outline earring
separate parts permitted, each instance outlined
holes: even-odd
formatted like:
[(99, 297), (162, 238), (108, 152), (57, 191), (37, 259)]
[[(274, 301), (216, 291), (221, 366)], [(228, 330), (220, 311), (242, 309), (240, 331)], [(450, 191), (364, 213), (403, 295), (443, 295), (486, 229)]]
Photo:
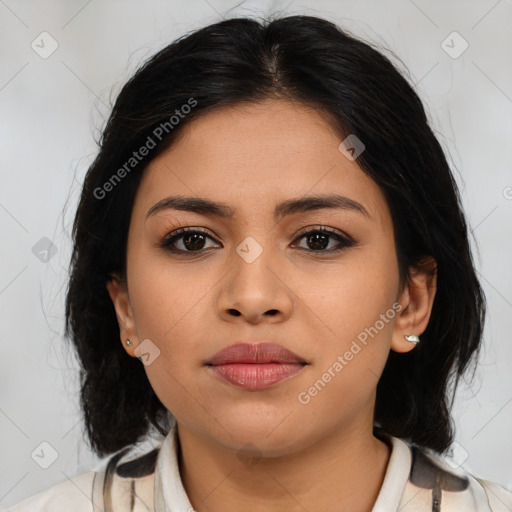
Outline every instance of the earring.
[(405, 338), (409, 341), (415, 344), (416, 345), (418, 344), (420, 340), (418, 336), (414, 335), (405, 335)]
[(131, 346), (132, 344), (131, 340), (127, 339), (126, 341), (126, 345), (128, 346)]

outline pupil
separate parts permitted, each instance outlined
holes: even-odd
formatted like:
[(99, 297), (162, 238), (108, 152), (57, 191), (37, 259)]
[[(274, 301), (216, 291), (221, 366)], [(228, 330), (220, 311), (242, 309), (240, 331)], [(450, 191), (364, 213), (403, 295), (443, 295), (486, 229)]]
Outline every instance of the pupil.
[[(325, 248), (328, 244), (325, 243), (329, 237), (325, 234), (321, 233), (317, 233), (307, 237), (308, 243), (309, 246), (314, 249), (325, 249)], [(323, 243), (318, 241), (320, 239), (318, 238), (323, 238)], [(309, 241), (313, 240), (313, 242), (312, 243)]]
[[(197, 234), (189, 234), (185, 236), (183, 240), (185, 247), (190, 250), (199, 250), (203, 247), (201, 247), (201, 243), (204, 244), (204, 235), (196, 233)], [(192, 247), (189, 246), (189, 242), (191, 238), (196, 240), (191, 243)]]

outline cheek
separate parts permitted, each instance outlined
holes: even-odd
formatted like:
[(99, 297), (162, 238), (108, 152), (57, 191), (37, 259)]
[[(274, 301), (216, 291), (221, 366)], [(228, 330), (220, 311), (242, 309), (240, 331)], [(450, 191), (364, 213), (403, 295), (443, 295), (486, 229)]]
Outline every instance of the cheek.
[(181, 418), (182, 411), (188, 411), (186, 414), (199, 415), (200, 411), (193, 413), (192, 403), (196, 403), (191, 397), (199, 396), (195, 383), (191, 377), (201, 364), (201, 356), (200, 344), (205, 343), (204, 334), (197, 326), (207, 325), (197, 317), (204, 306), (208, 290), (204, 278), (181, 274), (174, 269), (170, 272), (170, 265), (162, 266), (149, 264), (139, 267), (140, 271), (134, 270), (131, 289), (133, 297), (132, 306), (136, 316), (136, 325), (139, 341), (149, 339), (156, 346), (157, 358), (144, 367), (149, 381), (155, 393), (167, 409), (171, 410)]
[(397, 298), (399, 281), (397, 264), (394, 251), (384, 246), (381, 250), (362, 250), (355, 252), (333, 271), (332, 269), (322, 280), (323, 285), (311, 293), (310, 297), (313, 309), (329, 325), (331, 335), (345, 341), (349, 340), (356, 336), (363, 330), (373, 325), (395, 302)]
[(191, 389), (191, 379), (203, 365), (203, 359), (209, 351), (204, 347), (215, 346), (218, 341), (214, 339), (217, 331), (210, 327), (215, 325), (215, 311), (211, 308), (212, 295), (219, 284), (219, 272), (197, 262), (192, 270), (192, 265), (172, 263), (164, 254), (155, 255), (148, 252), (142, 258), (134, 259), (130, 285), (130, 292), (138, 337), (140, 341), (148, 339), (157, 346), (159, 356), (152, 364), (144, 367), (149, 379), (159, 398), (164, 402), (164, 393), (171, 400), (180, 399), (179, 395), (183, 396), (182, 386)]
[[(129, 270), (130, 295), (133, 297), (132, 306), (136, 316), (136, 323), (140, 335), (149, 338), (153, 337), (155, 341), (163, 344), (167, 339), (172, 339), (174, 330), (182, 323), (188, 321), (189, 316), (204, 297), (208, 287), (204, 276), (190, 269), (186, 262), (178, 263), (170, 258), (163, 249), (145, 247), (141, 243), (132, 253)], [(196, 264), (195, 268), (199, 268), (201, 264)], [(151, 243), (146, 240), (146, 246)]]
[(333, 383), (326, 386), (327, 393), (322, 392), (326, 405), (331, 400), (343, 402), (346, 406), (352, 399), (357, 402), (363, 395), (368, 397), (376, 385), (389, 354), (391, 337), (396, 315), (398, 287), (399, 283), (397, 263), (393, 247), (383, 244), (380, 248), (361, 250), (350, 258), (324, 281), (323, 291), (310, 295), (310, 308), (325, 321), (328, 327), (318, 341), (322, 346), (322, 350), (317, 352), (319, 358), (314, 373), (314, 379), (328, 380)]

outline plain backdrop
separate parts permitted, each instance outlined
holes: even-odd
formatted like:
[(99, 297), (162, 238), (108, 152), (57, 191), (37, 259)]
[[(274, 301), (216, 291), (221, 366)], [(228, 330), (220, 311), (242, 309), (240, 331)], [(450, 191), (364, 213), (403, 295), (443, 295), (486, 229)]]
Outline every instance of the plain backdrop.
[[(0, 507), (6, 507), (67, 478), (95, 467), (101, 461), (92, 454), (84, 439), (78, 402), (78, 377), (75, 359), (63, 337), (63, 307), (70, 250), (70, 227), (84, 175), (96, 152), (96, 141), (112, 103), (124, 82), (144, 59), (184, 33), (228, 17), (272, 14), (315, 14), (335, 22), (371, 42), (384, 46), (383, 50), (409, 77), (425, 106), (461, 188), (464, 205), (475, 240), (475, 261), (489, 304), (482, 357), (474, 379), (459, 390), (454, 411), (458, 439), (451, 453), (453, 463), (512, 489), (512, 249), (512, 63), (512, 0), (448, 1), (407, 0), (385, 1), (231, 1), (225, 0), (153, 1), (55, 0), (42, 2), (0, 0), (0, 227), (1, 231), (0, 304), (1, 346), (0, 377)], [(403, 66), (388, 49), (403, 61)]]

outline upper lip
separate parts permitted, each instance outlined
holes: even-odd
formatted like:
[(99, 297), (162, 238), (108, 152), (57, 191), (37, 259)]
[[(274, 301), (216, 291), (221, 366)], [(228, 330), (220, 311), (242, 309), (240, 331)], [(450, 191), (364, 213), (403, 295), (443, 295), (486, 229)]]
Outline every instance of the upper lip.
[(279, 363), (308, 364), (305, 360), (281, 345), (265, 341), (263, 342), (240, 342), (223, 349), (214, 355), (206, 364), (214, 366), (233, 363)]

